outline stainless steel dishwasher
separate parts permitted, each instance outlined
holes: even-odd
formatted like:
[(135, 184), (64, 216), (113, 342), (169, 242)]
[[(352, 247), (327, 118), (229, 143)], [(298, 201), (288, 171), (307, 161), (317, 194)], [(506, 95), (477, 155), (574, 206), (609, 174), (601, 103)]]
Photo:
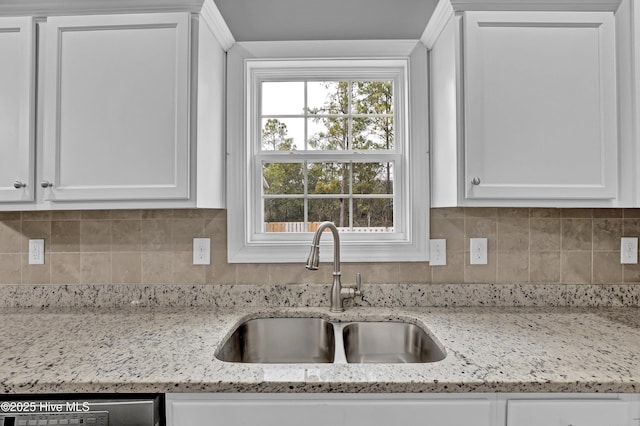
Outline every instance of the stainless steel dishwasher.
[(163, 395), (112, 395), (106, 396), (93, 394), (84, 398), (79, 394), (65, 396), (57, 395), (39, 396), (29, 395), (22, 396), (14, 395), (0, 395), (0, 426), (164, 426), (164, 406)]

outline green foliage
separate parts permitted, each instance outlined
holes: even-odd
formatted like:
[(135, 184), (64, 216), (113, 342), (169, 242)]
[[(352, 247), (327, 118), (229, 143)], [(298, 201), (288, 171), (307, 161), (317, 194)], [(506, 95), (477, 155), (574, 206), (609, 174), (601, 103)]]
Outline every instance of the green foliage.
[[(321, 124), (325, 130), (309, 137), (308, 145), (315, 150), (381, 150), (394, 148), (393, 97), (392, 82), (384, 81), (325, 82), (328, 95), (322, 107), (308, 110), (314, 121)], [(317, 200), (310, 198), (308, 206), (308, 221), (333, 221), (338, 226), (345, 227), (349, 225), (349, 196), (339, 197), (348, 193), (351, 182), (353, 194), (393, 194), (393, 174), (392, 165), (388, 163), (308, 163), (306, 167), (309, 194), (336, 194), (335, 198)], [(302, 194), (304, 187), (304, 169), (300, 163), (271, 163), (264, 166), (264, 178), (268, 184), (265, 194)], [(393, 227), (393, 199), (357, 198), (353, 202), (353, 223), (355, 227), (384, 226)], [(301, 199), (281, 199), (265, 201), (265, 222), (304, 222), (304, 206)], [(287, 138), (287, 126), (276, 119), (268, 119), (262, 131), (262, 149), (275, 150), (294, 150), (292, 138)], [(347, 118), (352, 113), (355, 117)]]

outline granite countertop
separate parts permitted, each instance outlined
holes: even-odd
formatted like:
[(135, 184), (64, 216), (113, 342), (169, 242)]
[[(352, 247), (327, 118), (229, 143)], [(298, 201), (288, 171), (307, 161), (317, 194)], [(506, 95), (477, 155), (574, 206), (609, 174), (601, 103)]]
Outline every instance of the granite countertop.
[[(3, 393), (115, 392), (616, 392), (637, 392), (636, 384), (640, 379), (640, 311), (636, 308), (596, 309), (552, 308), (351, 308), (341, 314), (330, 314), (328, 308), (258, 308), (244, 309), (194, 308), (138, 308), (113, 309), (79, 308), (72, 309), (5, 309), (0, 315), (0, 388)], [(447, 356), (443, 361), (427, 364), (245, 364), (221, 362), (214, 357), (215, 350), (243, 319), (267, 316), (316, 316), (344, 321), (405, 319), (425, 325), (446, 348)]]

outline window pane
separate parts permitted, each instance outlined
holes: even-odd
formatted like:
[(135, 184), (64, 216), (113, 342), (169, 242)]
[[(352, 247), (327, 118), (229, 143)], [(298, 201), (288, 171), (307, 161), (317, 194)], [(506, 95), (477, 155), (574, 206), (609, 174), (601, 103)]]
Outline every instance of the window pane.
[(308, 170), (308, 180), (309, 184), (308, 191), (309, 194), (349, 194), (350, 167), (349, 163), (309, 163)]
[(302, 194), (304, 191), (304, 180), (303, 163), (263, 163), (263, 178), (262, 182), (264, 194)]
[(264, 199), (264, 219), (266, 232), (307, 232), (304, 230), (298, 230), (304, 228), (304, 201), (301, 199)]
[(353, 194), (394, 194), (394, 177), (393, 162), (386, 163), (353, 163)]
[(353, 118), (353, 149), (362, 150), (373, 150), (394, 149), (394, 137), (393, 116), (386, 117), (367, 117)]
[(262, 119), (262, 125), (261, 142), (262, 150), (275, 151), (288, 151), (300, 149), (304, 149), (304, 118), (286, 118), (276, 119)]
[(352, 112), (356, 114), (393, 114), (393, 83), (390, 81), (355, 81), (352, 86)]
[(348, 95), (349, 82), (332, 82), (330, 81), (316, 82), (311, 81), (307, 83), (307, 98), (309, 114), (347, 114), (349, 110), (348, 105), (349, 100)]
[(353, 223), (354, 231), (361, 232), (393, 232), (394, 221), (393, 220), (393, 199), (354, 199), (354, 204)]
[(345, 197), (346, 198), (324, 199), (308, 199), (308, 217), (310, 223), (328, 221), (333, 222), (338, 227), (349, 227), (349, 199)]
[(309, 138), (308, 149), (317, 150), (341, 150), (348, 149), (349, 139), (349, 128), (347, 118), (331, 117), (324, 117), (322, 118), (308, 119), (308, 132)]
[(262, 115), (299, 115), (304, 113), (304, 82), (262, 82)]

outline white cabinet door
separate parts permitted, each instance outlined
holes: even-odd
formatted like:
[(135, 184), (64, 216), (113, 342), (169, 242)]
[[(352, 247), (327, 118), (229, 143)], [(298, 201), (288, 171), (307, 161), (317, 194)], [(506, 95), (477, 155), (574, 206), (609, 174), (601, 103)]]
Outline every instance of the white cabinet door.
[(160, 200), (189, 198), (190, 156), (189, 101), (190, 17), (188, 13), (51, 17), (47, 19), (45, 44), (44, 153), (43, 180), (51, 184), (45, 191), (45, 200), (58, 201), (122, 200)]
[(586, 400), (576, 401), (563, 400), (549, 401), (530, 401), (508, 401), (507, 416), (507, 426), (628, 426), (632, 425), (630, 403), (626, 401), (615, 400), (607, 401)]
[(613, 13), (511, 12), (465, 12), (463, 26), (465, 122), (464, 130), (465, 150), (465, 197), (472, 199), (614, 199), (617, 195), (618, 140), (617, 136), (615, 30)]
[(379, 426), (402, 425), (437, 426), (490, 426), (492, 421), (492, 405), (490, 401), (482, 400), (399, 400), (388, 401), (380, 399), (372, 400), (341, 400), (335, 399), (301, 400), (270, 399), (254, 400), (171, 400), (169, 397), (167, 426), (301, 426)]
[(34, 140), (35, 129), (34, 116), (35, 106), (34, 102), (35, 82), (35, 42), (33, 22), (32, 18), (0, 18), (0, 164), (0, 202), (34, 201), (34, 165), (35, 161)]

